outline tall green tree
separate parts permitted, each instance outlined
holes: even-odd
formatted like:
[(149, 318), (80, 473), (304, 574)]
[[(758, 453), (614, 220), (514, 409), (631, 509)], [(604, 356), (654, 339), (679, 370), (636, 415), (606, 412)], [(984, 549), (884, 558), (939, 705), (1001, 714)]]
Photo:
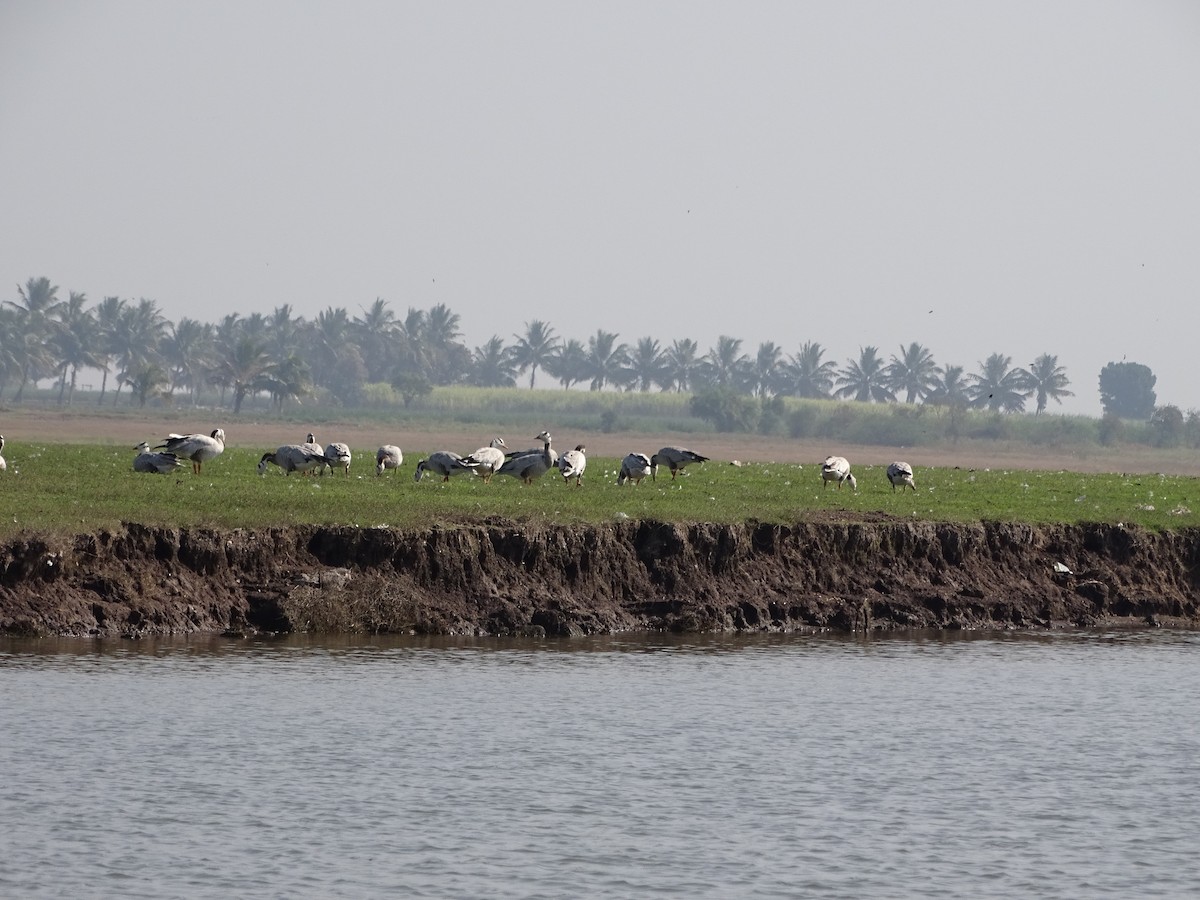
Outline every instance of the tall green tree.
[(102, 375), (102, 383), (97, 405), (102, 406), (106, 394), (108, 378), (111, 372), (117, 350), (117, 339), (123, 314), (126, 307), (126, 301), (116, 296), (108, 296), (95, 306), (94, 312), (97, 326), (96, 340), (94, 352)]
[(660, 386), (671, 383), (669, 371), (662, 349), (658, 341), (649, 337), (642, 337), (628, 354), (629, 382), (633, 388), (642, 392), (648, 392), (654, 384)]
[(192, 405), (196, 404), (200, 388), (215, 365), (214, 352), (215, 341), (213, 326), (188, 317), (183, 317), (178, 322), (168, 325), (167, 333), (162, 342), (162, 356), (168, 370), (169, 390), (171, 394), (180, 387), (186, 388)]
[(889, 387), (885, 364), (878, 354), (878, 348), (871, 346), (861, 348), (858, 360), (849, 360), (844, 368), (838, 373), (836, 396), (843, 398), (850, 398), (862, 402), (891, 402), (895, 400), (895, 395)]
[(474, 350), (470, 384), (481, 387), (515, 387), (518, 370), (513, 355), (512, 348), (505, 347), (501, 338), (494, 335), (489, 341)]
[(964, 372), (964, 367), (957, 365), (938, 366), (932, 390), (926, 396), (925, 400), (927, 404), (963, 409), (971, 404), (970, 382)]
[(721, 334), (717, 342), (703, 358), (702, 376), (706, 386), (711, 387), (740, 390), (747, 384), (749, 363), (747, 356), (741, 352), (742, 340)]
[(539, 367), (544, 369), (557, 352), (560, 342), (554, 333), (554, 329), (544, 321), (535, 319), (525, 324), (525, 333), (521, 335), (514, 334), (516, 341), (512, 348), (511, 358), (519, 375), (529, 371), (529, 388), (534, 389), (536, 373)]
[(625, 344), (616, 344), (618, 334), (598, 330), (596, 334), (589, 338), (587, 352), (585, 375), (590, 381), (590, 389), (595, 392), (602, 389), (611, 382), (619, 382), (622, 370), (628, 366), (627, 348)]
[(155, 301), (142, 298), (135, 304), (127, 304), (122, 310), (114, 336), (114, 347), (118, 373), (118, 388), (114, 402), (118, 399), (122, 384), (132, 384), (131, 379), (135, 373), (146, 373), (148, 364), (161, 365), (160, 345), (167, 331), (167, 321), (162, 315)]
[(818, 342), (807, 341), (801, 348), (799, 352), (791, 357), (785, 366), (789, 392), (798, 397), (812, 399), (823, 399), (829, 397), (833, 388), (836, 376), (836, 364), (832, 361), (823, 361), (825, 350)]
[(557, 350), (551, 358), (547, 359), (543, 367), (545, 371), (557, 380), (564, 389), (569, 389), (574, 385), (587, 379), (588, 351), (578, 339), (571, 339), (559, 345)]
[(58, 308), (56, 325), (52, 339), (52, 353), (55, 358), (60, 381), (58, 403), (69, 405), (72, 401), (80, 368), (99, 368), (100, 361), (94, 352), (96, 345), (98, 328), (92, 312), (86, 308), (86, 295), (79, 292), (70, 292), (68, 300)]
[(50, 350), (50, 342), (58, 329), (54, 318), (63, 303), (57, 296), (58, 287), (51, 284), (47, 277), (28, 279), (24, 287), (18, 286), (18, 300), (4, 302), (16, 312), (14, 323), (19, 339), (13, 342), (12, 352), (19, 366), (21, 381), (13, 402), (21, 402), (27, 382), (53, 373), (54, 358)]
[(1156, 403), (1156, 393), (1154, 389), (1157, 380), (1150, 368), (1141, 363), (1109, 362), (1100, 372), (1099, 385), (1102, 404), (1105, 412), (1127, 419), (1148, 420), (1154, 411)]
[(663, 386), (678, 392), (685, 392), (691, 389), (702, 368), (702, 363), (698, 355), (698, 345), (693, 339), (676, 339), (663, 353), (669, 384)]
[(746, 385), (753, 395), (764, 398), (780, 393), (784, 389), (785, 379), (782, 349), (773, 342), (761, 342), (753, 359), (749, 361), (746, 370)]

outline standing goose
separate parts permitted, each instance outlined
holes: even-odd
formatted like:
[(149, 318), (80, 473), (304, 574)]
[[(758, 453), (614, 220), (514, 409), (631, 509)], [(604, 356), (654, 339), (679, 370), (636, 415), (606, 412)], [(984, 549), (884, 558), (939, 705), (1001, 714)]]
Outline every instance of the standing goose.
[(6, 471), (7, 467), (7, 464), (2, 454), (2, 451), (5, 443), (3, 435), (0, 435), (0, 471)]
[(474, 472), (475, 465), (467, 462), (458, 454), (448, 451), (436, 451), (427, 458), (420, 460), (417, 464), (414, 481), (420, 482), (426, 470), (442, 476), (442, 481), (447, 483), (452, 476)]
[(164, 449), (181, 459), (192, 460), (194, 474), (200, 474), (203, 463), (219, 456), (225, 448), (225, 432), (218, 427), (208, 435), (194, 433), (185, 435), (171, 434), (153, 449)]
[(490, 441), (489, 445), (478, 449), (463, 459), (468, 464), (474, 463), (476, 473), (482, 477), (485, 483), (490, 482), (492, 475), (496, 473), (504, 463), (506, 458), (504, 452), (506, 445), (502, 437), (496, 436)]
[(576, 481), (576, 486), (580, 486), (582, 477), (586, 468), (586, 447), (580, 443), (575, 449), (566, 451), (557, 459), (557, 466), (564, 479), (564, 483), (568, 483), (573, 476)]
[(830, 482), (835, 480), (840, 491), (843, 482), (848, 482), (853, 490), (856, 490), (856, 480), (850, 471), (850, 464), (844, 457), (836, 456), (830, 456), (824, 461), (822, 469), (823, 489)]
[(534, 438), (543, 442), (542, 450), (529, 450), (510, 456), (498, 470), (497, 474), (519, 477), (527, 486), (554, 467), (558, 457), (551, 445), (551, 436), (546, 430)]
[(315, 448), (310, 444), (281, 445), (276, 451), (263, 454), (257, 468), (259, 475), (265, 474), (268, 464), (275, 464), (289, 476), (293, 471), (306, 474), (316, 470), (322, 470), (329, 461), (320, 448)]
[(652, 480), (656, 480), (657, 469), (661, 464), (669, 467), (673, 481), (682, 469), (692, 463), (701, 463), (708, 461), (708, 457), (703, 456), (685, 448), (673, 447), (663, 447), (650, 459), (651, 474)]
[(401, 450), (398, 446), (392, 445), (383, 445), (378, 448), (376, 455), (376, 474), (382, 476), (386, 470), (399, 468), (403, 461), (403, 455)]
[(143, 473), (151, 473), (168, 474), (183, 466), (182, 462), (174, 453), (166, 452), (154, 452), (145, 440), (134, 448), (137, 452), (133, 462), (133, 471)]
[(653, 468), (650, 457), (642, 453), (632, 452), (624, 456), (617, 481), (618, 485), (622, 485), (627, 481), (633, 481), (636, 487), (645, 477), (652, 476)]
[(334, 442), (327, 445), (324, 451), (331, 472), (341, 469), (348, 478), (352, 459), (351, 451), (347, 444), (340, 442)]
[(909, 463), (902, 461), (896, 461), (887, 466), (887, 476), (895, 492), (898, 485), (903, 493), (904, 486), (910, 486), (916, 493), (913, 470)]

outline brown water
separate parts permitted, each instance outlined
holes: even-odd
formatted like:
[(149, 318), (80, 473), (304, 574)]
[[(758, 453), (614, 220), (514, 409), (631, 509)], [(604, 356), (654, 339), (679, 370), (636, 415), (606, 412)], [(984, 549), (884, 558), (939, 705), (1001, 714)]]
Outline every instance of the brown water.
[(121, 643), (3, 641), (0, 649), (0, 896), (25, 897), (1047, 897), (1180, 897), (1200, 895), (1200, 633), (1139, 633), (858, 639), (806, 637), (670, 639), (661, 636), (561, 642), (439, 641), (376, 639), (250, 643), (215, 639)]

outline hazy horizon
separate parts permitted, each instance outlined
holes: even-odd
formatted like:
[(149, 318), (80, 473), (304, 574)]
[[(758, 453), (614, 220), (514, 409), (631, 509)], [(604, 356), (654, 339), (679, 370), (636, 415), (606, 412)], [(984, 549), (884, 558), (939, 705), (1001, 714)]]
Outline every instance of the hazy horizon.
[(356, 313), (382, 296), (398, 314), (443, 303), (460, 315), (463, 342), (473, 349), (497, 334), (508, 344), (535, 318), (580, 341), (604, 328), (632, 346), (640, 337), (695, 339), (703, 352), (729, 334), (750, 354), (767, 340), (791, 354), (815, 340), (840, 367), (870, 344), (886, 359), (914, 340), (970, 374), (994, 351), (1025, 367), (1043, 352), (1057, 355), (1077, 395), (1046, 411), (1099, 415), (1098, 371), (1110, 361), (1142, 362), (1156, 373), (1158, 403), (1200, 409), (1187, 309), (1200, 297), (1200, 165), (1200, 7), (1190, 3), (638, 4), (521, 4), (38, 2), (12, 0), (0, 8), (0, 174), (0, 271), (13, 301), (28, 278), (46, 276), (65, 293), (155, 299), (167, 317), (210, 320), (288, 305), (309, 320), (331, 305)]

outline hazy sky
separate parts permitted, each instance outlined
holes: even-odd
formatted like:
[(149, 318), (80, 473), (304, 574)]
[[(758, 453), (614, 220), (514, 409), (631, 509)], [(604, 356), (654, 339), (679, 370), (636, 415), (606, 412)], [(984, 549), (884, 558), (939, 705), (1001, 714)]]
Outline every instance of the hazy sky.
[(1042, 353), (1057, 354), (1078, 396), (1049, 411), (1099, 413), (1098, 372), (1109, 361), (1141, 361), (1157, 374), (1158, 402), (1199, 409), (1200, 267), (1200, 4), (1193, 2), (636, 2), (142, 2), (0, 1), (0, 275), (14, 300), (18, 285), (43, 274), (66, 293), (155, 299), (169, 319), (268, 311), (285, 302), (308, 319), (332, 305), (357, 313), (381, 296), (400, 314), (443, 302), (460, 315), (465, 343), (475, 348), (497, 334), (508, 344), (534, 318), (582, 342), (601, 328), (624, 340), (694, 338), (704, 353), (723, 334), (743, 339), (745, 353), (773, 340), (789, 355), (814, 339), (839, 366), (871, 344), (887, 359), (912, 340), (971, 373), (993, 351), (1025, 366)]

